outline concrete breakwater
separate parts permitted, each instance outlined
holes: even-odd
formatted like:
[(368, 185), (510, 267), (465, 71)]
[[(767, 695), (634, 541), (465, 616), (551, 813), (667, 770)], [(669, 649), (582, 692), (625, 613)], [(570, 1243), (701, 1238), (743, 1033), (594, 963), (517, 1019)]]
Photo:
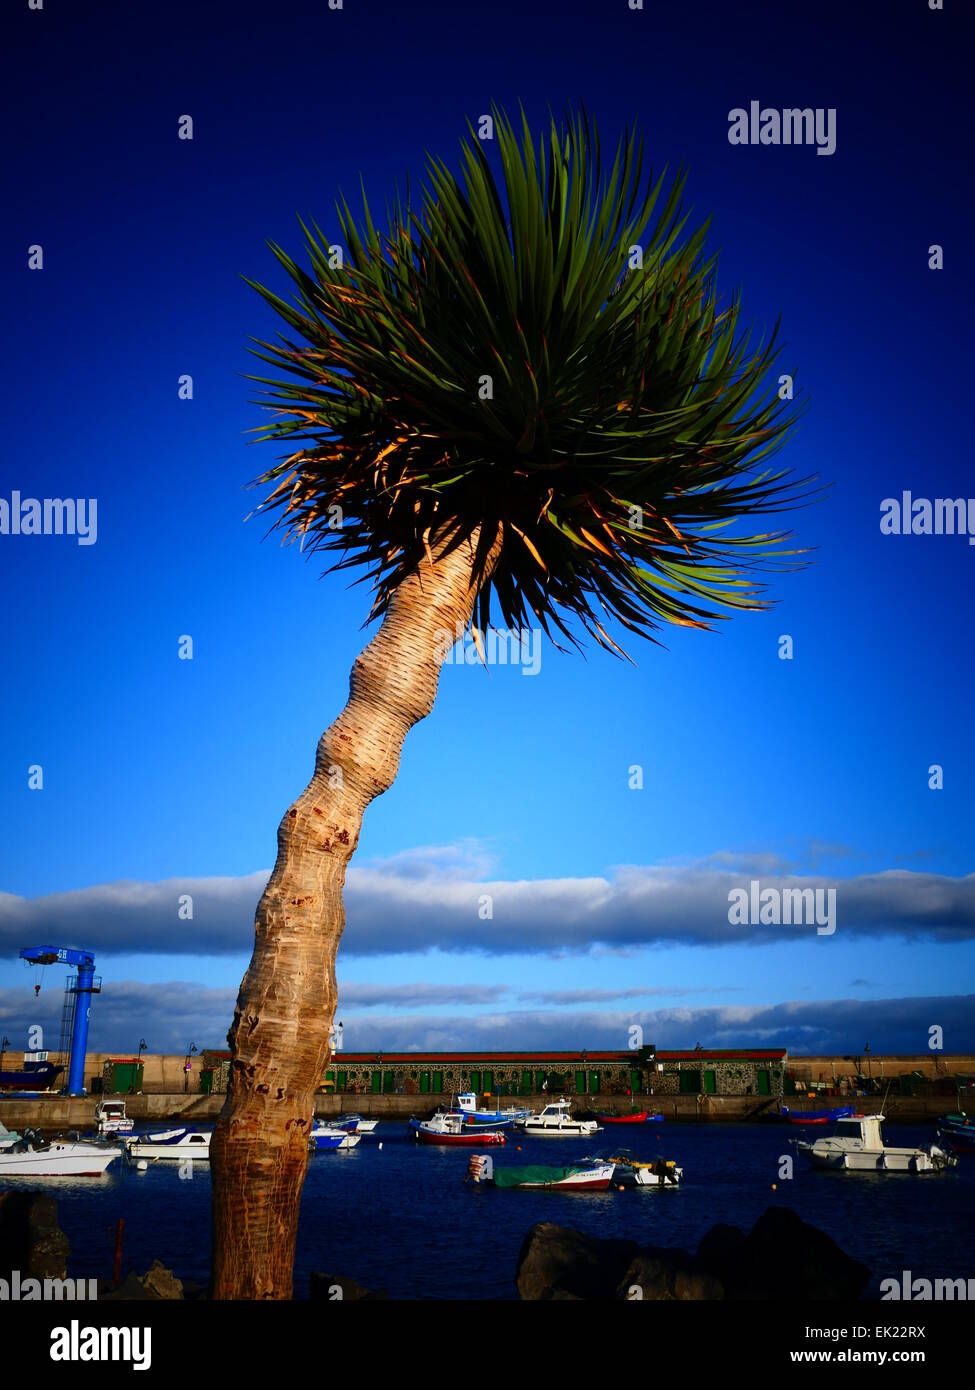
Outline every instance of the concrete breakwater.
[[(778, 1112), (779, 1100), (753, 1096), (677, 1096), (636, 1098), (637, 1107), (663, 1114), (666, 1121), (682, 1123), (763, 1122), (772, 1120)], [(47, 1134), (93, 1128), (95, 1107), (99, 1097), (70, 1097), (58, 1096), (22, 1097), (12, 1094), (0, 1099), (0, 1120), (9, 1129), (36, 1128)], [(794, 1114), (853, 1103), (861, 1114), (883, 1112), (891, 1124), (932, 1124), (939, 1115), (956, 1108), (951, 1096), (887, 1096), (858, 1097), (788, 1098), (785, 1102)], [(411, 1115), (428, 1118), (437, 1108), (440, 1101), (448, 1105), (450, 1098), (408, 1095), (321, 1094), (316, 1097), (315, 1115), (326, 1119), (350, 1111), (393, 1123), (405, 1123)], [(137, 1126), (173, 1121), (188, 1124), (211, 1124), (219, 1114), (225, 1097), (221, 1094), (150, 1093), (121, 1096)], [(630, 1107), (617, 1095), (596, 1095), (580, 1098), (575, 1108), (602, 1113), (622, 1113)], [(545, 1104), (546, 1097), (525, 1097), (528, 1107), (538, 1111)], [(507, 1096), (500, 1101), (502, 1108), (515, 1102)]]

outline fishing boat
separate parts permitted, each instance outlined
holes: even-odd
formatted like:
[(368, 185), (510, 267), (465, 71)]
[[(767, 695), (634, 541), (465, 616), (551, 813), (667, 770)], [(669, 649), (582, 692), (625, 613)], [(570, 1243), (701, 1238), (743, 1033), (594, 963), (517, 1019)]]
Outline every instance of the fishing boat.
[(820, 1138), (814, 1141), (792, 1141), (814, 1167), (862, 1172), (886, 1172), (923, 1173), (940, 1171), (957, 1163), (957, 1158), (934, 1144), (921, 1148), (887, 1146), (880, 1130), (885, 1117), (881, 1114), (867, 1116), (855, 1114), (838, 1120), (835, 1136)]
[(52, 1089), (55, 1079), (63, 1072), (64, 1068), (47, 1060), (47, 1053), (39, 1055), (26, 1054), (22, 1069), (0, 1070), (0, 1090), (40, 1092)]
[(313, 1127), (310, 1133), (309, 1140), (310, 1147), (319, 1150), (352, 1150), (360, 1141), (362, 1136), (357, 1133), (331, 1124), (317, 1123)]
[(134, 1120), (126, 1114), (125, 1100), (107, 1100), (103, 1099), (96, 1104), (95, 1113), (96, 1126), (98, 1134), (129, 1133), (134, 1129)]
[(361, 1115), (354, 1113), (340, 1115), (337, 1119), (326, 1122), (334, 1129), (340, 1129), (346, 1132), (362, 1135), (373, 1133), (378, 1125), (379, 1121), (375, 1119), (364, 1119)]
[(129, 1157), (134, 1160), (144, 1159), (180, 1161), (187, 1158), (208, 1162), (211, 1132), (197, 1131), (184, 1127), (169, 1130), (144, 1133), (132, 1138), (122, 1140)]
[(618, 1179), (624, 1183), (642, 1187), (661, 1187), (678, 1186), (682, 1180), (683, 1170), (675, 1161), (658, 1157), (651, 1161), (637, 1160), (626, 1151), (614, 1156), (611, 1160), (616, 1166)]
[(29, 1178), (101, 1176), (111, 1164), (121, 1156), (118, 1147), (88, 1141), (54, 1140), (47, 1143), (39, 1133), (26, 1129), (23, 1135), (13, 1144), (0, 1150), (0, 1176)]
[(408, 1129), (418, 1142), (445, 1146), (484, 1144), (505, 1144), (505, 1136), (502, 1131), (476, 1129), (465, 1126), (463, 1113), (457, 1111), (437, 1112), (429, 1121), (420, 1121), (411, 1116)]
[(544, 1107), (540, 1113), (529, 1115), (514, 1121), (514, 1126), (528, 1136), (561, 1138), (572, 1137), (588, 1137), (599, 1131), (600, 1127), (596, 1121), (574, 1119), (571, 1115), (569, 1102), (564, 1098), (560, 1098)]
[(490, 1155), (472, 1155), (468, 1169), (467, 1178), (476, 1184), (491, 1184), (500, 1189), (528, 1189), (578, 1191), (606, 1191), (614, 1176), (614, 1164), (609, 1161), (592, 1161), (559, 1167), (536, 1165), (495, 1167)]
[(788, 1106), (782, 1105), (780, 1113), (783, 1119), (794, 1125), (821, 1125), (852, 1117), (854, 1113), (854, 1106), (846, 1106), (816, 1111), (791, 1111)]
[(475, 1093), (462, 1093), (457, 1096), (457, 1108), (463, 1115), (465, 1125), (497, 1128), (509, 1125), (529, 1115), (530, 1111), (526, 1108), (507, 1107), (503, 1111), (499, 1106), (494, 1111), (477, 1109)]

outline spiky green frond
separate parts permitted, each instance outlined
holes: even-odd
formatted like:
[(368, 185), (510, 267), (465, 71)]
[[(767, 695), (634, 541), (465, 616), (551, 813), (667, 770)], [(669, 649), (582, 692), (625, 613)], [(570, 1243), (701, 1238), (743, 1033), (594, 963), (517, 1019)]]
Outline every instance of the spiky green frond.
[(363, 564), (376, 586), (376, 613), (436, 539), (460, 543), (480, 529), (476, 565), (483, 566), (489, 536), (503, 537), (500, 559), (481, 587), (477, 621), (486, 628), (495, 598), (507, 625), (553, 624), (572, 639), (573, 617), (603, 644), (619, 650), (602, 627), (607, 615), (646, 635), (663, 622), (700, 625), (731, 610), (763, 605), (754, 570), (782, 552), (783, 532), (754, 532), (752, 518), (796, 503), (802, 485), (767, 464), (793, 427), (798, 413), (770, 382), (776, 334), (752, 347), (736, 298), (719, 308), (714, 257), (705, 255), (706, 224), (691, 229), (681, 207), (684, 177), (642, 180), (642, 140), (626, 131), (605, 178), (597, 135), (584, 114), (552, 126), (536, 147), (523, 114), (521, 140), (504, 114), (495, 113), (500, 182), (476, 133), (462, 143), (460, 176), (431, 156), (418, 208), (395, 201), (380, 234), (364, 198), (359, 222), (340, 198), (339, 220), (345, 245), (341, 264), (318, 227), (304, 228), (308, 269), (271, 246), (295, 286), (293, 303), (255, 284), (289, 328), (274, 344), (258, 342), (257, 355), (287, 376), (258, 377), (275, 418), (260, 433), (295, 450), (257, 480), (275, 485), (264, 504), (292, 537), (339, 554), (333, 569)]

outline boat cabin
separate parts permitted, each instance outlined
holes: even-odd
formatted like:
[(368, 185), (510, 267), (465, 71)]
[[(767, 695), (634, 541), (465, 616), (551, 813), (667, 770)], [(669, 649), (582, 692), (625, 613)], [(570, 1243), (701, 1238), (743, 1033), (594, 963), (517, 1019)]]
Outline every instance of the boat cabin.
[(881, 1129), (883, 1115), (854, 1115), (838, 1119), (836, 1123), (836, 1138), (860, 1142), (866, 1150), (883, 1150), (884, 1144)]

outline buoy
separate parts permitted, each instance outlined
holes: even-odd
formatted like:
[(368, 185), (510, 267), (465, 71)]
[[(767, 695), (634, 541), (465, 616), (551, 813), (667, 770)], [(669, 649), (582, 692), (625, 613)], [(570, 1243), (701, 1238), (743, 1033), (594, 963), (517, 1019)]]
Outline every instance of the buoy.
[(624, 1192), (624, 1187), (623, 1183), (618, 1185), (618, 1190), (622, 1192), (623, 1190)]
[(777, 1185), (778, 1184), (774, 1183), (771, 1186), (772, 1190), (775, 1191), (777, 1190)]
[(148, 1167), (148, 1163), (146, 1159), (141, 1159), (137, 1161), (136, 1167), (138, 1171), (143, 1172), (147, 1171)]
[(378, 1145), (378, 1149), (381, 1151), (383, 1147), (383, 1143), (380, 1141)]

